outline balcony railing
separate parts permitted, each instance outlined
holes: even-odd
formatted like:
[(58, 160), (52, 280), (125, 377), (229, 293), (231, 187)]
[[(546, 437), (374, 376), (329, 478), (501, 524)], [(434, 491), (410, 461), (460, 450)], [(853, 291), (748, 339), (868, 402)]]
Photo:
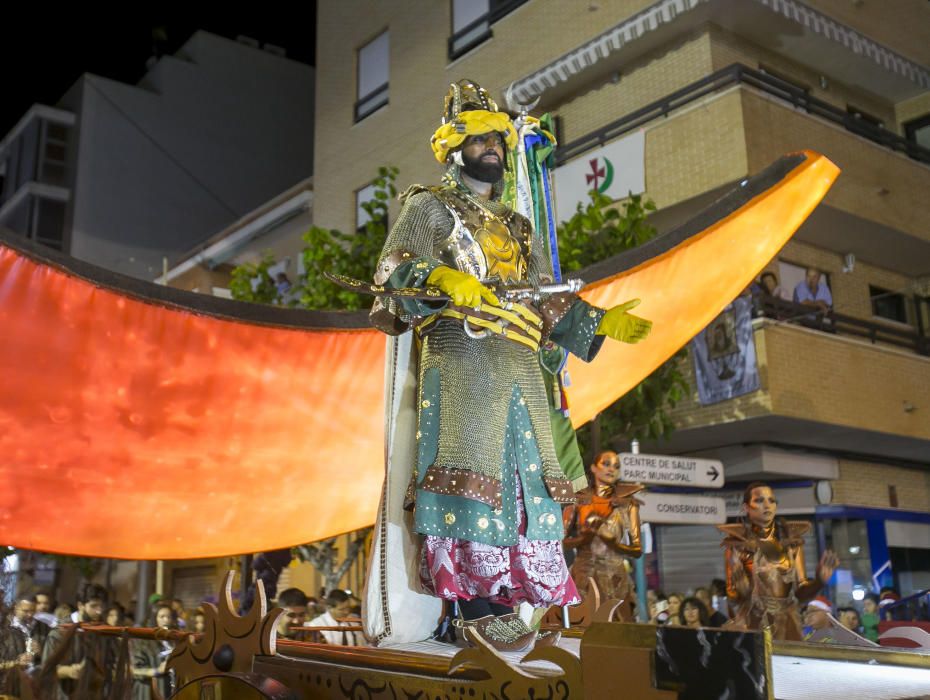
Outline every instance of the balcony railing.
[(799, 325), (821, 331), (841, 335), (850, 335), (868, 339), (872, 343), (883, 343), (909, 349), (921, 355), (930, 356), (930, 337), (922, 335), (915, 330), (897, 328), (878, 322), (873, 322), (838, 313), (832, 310), (823, 312), (809, 306), (795, 303), (772, 296), (761, 296), (754, 299), (754, 307), (765, 317)]
[(819, 99), (810, 96), (807, 91), (771, 75), (737, 64), (733, 64), (641, 108), (557, 149), (555, 155), (557, 165), (633, 130), (657, 118), (668, 116), (671, 112), (712, 93), (720, 91), (734, 85), (747, 85), (786, 102), (813, 115), (824, 119), (884, 147), (901, 152), (913, 159), (930, 165), (930, 149), (862, 119)]

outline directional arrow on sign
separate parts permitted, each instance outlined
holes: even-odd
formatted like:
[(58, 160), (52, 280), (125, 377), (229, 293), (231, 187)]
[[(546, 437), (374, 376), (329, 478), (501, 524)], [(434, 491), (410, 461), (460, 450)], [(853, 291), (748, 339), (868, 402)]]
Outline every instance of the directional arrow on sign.
[(625, 482), (652, 484), (659, 484), (667, 486), (721, 488), (724, 484), (724, 466), (721, 461), (680, 456), (620, 453), (621, 480)]

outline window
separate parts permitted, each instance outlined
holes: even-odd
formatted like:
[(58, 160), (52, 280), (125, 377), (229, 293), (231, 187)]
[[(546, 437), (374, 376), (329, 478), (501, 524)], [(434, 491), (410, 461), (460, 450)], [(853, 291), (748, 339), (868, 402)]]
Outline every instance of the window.
[(930, 149), (930, 114), (928, 114), (904, 124), (905, 135), (908, 140), (920, 146)]
[(492, 36), (491, 25), (527, 1), (525, 0), (451, 0), (452, 30), (448, 43), (448, 55), (450, 60), (457, 58)]
[(30, 217), (31, 199), (27, 196), (16, 203), (11, 210), (6, 213), (0, 224), (15, 232), (27, 237), (30, 235)]
[[(831, 581), (833, 588), (832, 595), (839, 605), (848, 605), (854, 598), (854, 590), (872, 590), (872, 574), (870, 540), (866, 521), (854, 519), (831, 519), (822, 521), (826, 547), (833, 550), (839, 558), (839, 565)], [(806, 566), (810, 572), (818, 559), (809, 557), (805, 551)]]
[(357, 99), (354, 111), (354, 120), (358, 122), (388, 103), (389, 71), (389, 31), (384, 32), (357, 51)]
[(67, 126), (45, 122), (43, 140), (43, 156), (39, 181), (46, 184), (61, 186), (67, 186), (67, 151), (69, 130)]
[(58, 250), (63, 250), (63, 240), (65, 209), (65, 202), (39, 197), (35, 197), (34, 222), (34, 239), (43, 244)]
[[(361, 232), (365, 230), (365, 226), (371, 219), (368, 213), (362, 205), (375, 199), (377, 190), (374, 184), (370, 184), (356, 191), (356, 231)], [(383, 224), (387, 229), (388, 223), (385, 213)]]
[(18, 168), (16, 187), (18, 188), (27, 182), (37, 181), (40, 130), (38, 121), (32, 120), (19, 137), (20, 145), (20, 160)]
[(28, 238), (35, 240), (47, 246), (60, 250), (64, 250), (64, 226), (66, 202), (33, 195), (25, 195), (6, 215), (0, 223), (17, 233)]
[(869, 284), (869, 290), (872, 312), (874, 316), (902, 323), (908, 323), (906, 304), (906, 300), (903, 294), (886, 290)]
[(368, 213), (362, 206), (362, 204), (374, 198), (375, 187), (372, 183), (356, 191), (356, 231), (363, 231), (365, 226), (371, 219)]

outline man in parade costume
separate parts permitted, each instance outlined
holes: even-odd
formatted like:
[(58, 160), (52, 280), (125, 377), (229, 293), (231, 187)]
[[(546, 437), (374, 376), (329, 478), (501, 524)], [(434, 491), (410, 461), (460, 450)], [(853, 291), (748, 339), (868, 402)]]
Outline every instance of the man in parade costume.
[(506, 287), (547, 284), (553, 280), (551, 260), (529, 221), (500, 202), (507, 152), (516, 146), (517, 134), (510, 119), (476, 83), (464, 80), (452, 85), (445, 101), (443, 119), (431, 142), (436, 159), (448, 167), (440, 187), (412, 186), (402, 196), (403, 208), (387, 239), (375, 273), (375, 283), (390, 289), (426, 288), (445, 298), (437, 300), (400, 295), (378, 298), (370, 316), (375, 325), (393, 336), (412, 329), (418, 337), (416, 464), (408, 493), (408, 506), (414, 508), (414, 530), (424, 536), (419, 570), (421, 586), (436, 597), (459, 602), (462, 615), (475, 632), (500, 649), (527, 648), (537, 635), (512, 610), (523, 600), (537, 607), (578, 603), (578, 595), (565, 564), (561, 546), (563, 534), (560, 504), (574, 503), (574, 491), (555, 458), (546, 393), (538, 359), (540, 345), (552, 342), (590, 362), (606, 336), (625, 342), (637, 342), (647, 336), (652, 323), (628, 313), (638, 300), (604, 311), (566, 291), (542, 296), (537, 306), (507, 297)]

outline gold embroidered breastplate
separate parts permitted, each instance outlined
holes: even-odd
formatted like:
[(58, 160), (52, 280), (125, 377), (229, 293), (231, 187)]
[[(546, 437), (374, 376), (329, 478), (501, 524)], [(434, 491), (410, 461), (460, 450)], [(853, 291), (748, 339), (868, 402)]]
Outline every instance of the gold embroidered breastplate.
[(437, 188), (434, 193), (450, 212), (455, 223), (449, 236), (442, 242), (439, 257), (446, 262), (453, 262), (458, 269), (471, 273), (480, 279), (497, 279), (506, 285), (527, 279), (527, 261), (529, 257), (531, 240), (512, 211), (499, 215), (494, 213), (456, 188)]

